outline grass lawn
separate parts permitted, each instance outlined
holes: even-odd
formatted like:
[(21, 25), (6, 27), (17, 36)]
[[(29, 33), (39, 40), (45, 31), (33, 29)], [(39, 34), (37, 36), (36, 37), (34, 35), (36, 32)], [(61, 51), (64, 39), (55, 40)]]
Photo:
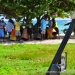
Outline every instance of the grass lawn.
[[(0, 45), (0, 75), (46, 75), (46, 73), (54, 56), (59, 47), (59, 44), (51, 45), (50, 43), (49, 45), (45, 44), (16, 44), (12, 45)], [(75, 44), (67, 44), (64, 50), (64, 52), (67, 52), (67, 68), (65, 72), (61, 73), (61, 75), (75, 75)]]

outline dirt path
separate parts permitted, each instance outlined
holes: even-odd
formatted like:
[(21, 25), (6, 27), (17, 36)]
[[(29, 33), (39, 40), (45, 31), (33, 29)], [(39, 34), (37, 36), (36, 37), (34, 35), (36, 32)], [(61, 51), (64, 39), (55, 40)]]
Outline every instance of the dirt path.
[[(64, 37), (64, 34), (63, 36), (62, 34), (60, 39), (51, 39), (43, 40), (39, 40), (27, 41), (22, 41), (24, 40), (18, 41), (7, 41), (2, 43), (1, 41), (0, 44), (4, 44), (5, 45), (18, 43), (19, 44), (60, 44), (62, 41)], [(75, 43), (75, 37), (73, 36), (71, 36), (67, 43)]]

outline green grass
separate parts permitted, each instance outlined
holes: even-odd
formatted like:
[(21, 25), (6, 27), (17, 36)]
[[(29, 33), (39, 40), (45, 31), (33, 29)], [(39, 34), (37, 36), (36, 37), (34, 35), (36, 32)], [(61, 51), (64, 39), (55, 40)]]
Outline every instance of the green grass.
[[(47, 71), (54, 56), (59, 47), (59, 44), (52, 45), (50, 44), (51, 45), (43, 44), (44, 45), (40, 44), (16, 44), (12, 45), (0, 45), (0, 75), (45, 75)], [(61, 73), (61, 75), (75, 75), (75, 44), (67, 44), (64, 50), (64, 52), (67, 52), (67, 67), (66, 72)]]

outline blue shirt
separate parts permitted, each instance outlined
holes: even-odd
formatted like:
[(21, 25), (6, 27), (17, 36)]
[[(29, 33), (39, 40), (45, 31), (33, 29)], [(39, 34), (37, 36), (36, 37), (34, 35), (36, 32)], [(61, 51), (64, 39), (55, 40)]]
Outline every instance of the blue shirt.
[(42, 19), (41, 22), (41, 30), (46, 30), (46, 23), (45, 19)]

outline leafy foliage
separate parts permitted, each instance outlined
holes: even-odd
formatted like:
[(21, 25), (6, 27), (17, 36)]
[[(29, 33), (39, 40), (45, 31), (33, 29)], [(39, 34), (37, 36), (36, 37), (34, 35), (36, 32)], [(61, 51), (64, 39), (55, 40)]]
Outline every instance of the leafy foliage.
[(64, 16), (68, 17), (68, 13), (69, 14), (73, 13), (71, 12), (74, 11), (75, 5), (75, 0), (38, 0), (40, 1), (36, 0), (0, 0), (0, 13), (4, 14), (11, 17), (19, 18), (21, 15), (21, 17), (25, 17), (26, 15), (26, 17), (31, 19), (40, 15), (44, 14), (46, 10), (47, 11), (48, 11), (49, 16), (51, 16), (51, 17), (55, 15), (55, 17), (59, 17), (57, 16), (62, 17), (66, 17)]

